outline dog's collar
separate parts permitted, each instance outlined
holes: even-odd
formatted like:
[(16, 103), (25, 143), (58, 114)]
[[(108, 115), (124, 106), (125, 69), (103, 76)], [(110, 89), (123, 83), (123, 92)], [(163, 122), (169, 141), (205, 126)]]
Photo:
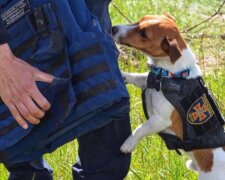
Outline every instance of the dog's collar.
[(189, 76), (190, 72), (190, 70), (188, 69), (175, 73), (171, 73), (171, 72), (162, 68), (154, 67), (156, 66), (149, 65), (151, 72), (158, 76), (160, 76), (166, 78), (174, 78), (172, 77), (187, 78)]

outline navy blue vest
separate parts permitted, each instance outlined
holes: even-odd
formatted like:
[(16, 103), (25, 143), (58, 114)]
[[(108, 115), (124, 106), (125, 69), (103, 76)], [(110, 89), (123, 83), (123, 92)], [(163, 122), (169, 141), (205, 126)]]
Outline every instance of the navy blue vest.
[(39, 89), (51, 104), (51, 108), (46, 115), (41, 121), (40, 125), (34, 126), (30, 124), (27, 130), (22, 129), (16, 122), (3, 102), (0, 102), (0, 156), (5, 157), (10, 161), (24, 155), (29, 156), (32, 154), (40, 155), (46, 152), (52, 151), (60, 145), (65, 143), (81, 134), (83, 126), (92, 126), (92, 130), (97, 125), (89, 122), (91, 120), (97, 120), (102, 112), (107, 112), (107, 109), (128, 95), (121, 75), (118, 66), (118, 52), (111, 37), (102, 30), (97, 18), (89, 10), (83, 0), (13, 0), (7, 3), (0, 3), (0, 7), (1, 19), (7, 29), (8, 33), (11, 38), (9, 44), (15, 55), (35, 67), (56, 77), (51, 84), (37, 82)]

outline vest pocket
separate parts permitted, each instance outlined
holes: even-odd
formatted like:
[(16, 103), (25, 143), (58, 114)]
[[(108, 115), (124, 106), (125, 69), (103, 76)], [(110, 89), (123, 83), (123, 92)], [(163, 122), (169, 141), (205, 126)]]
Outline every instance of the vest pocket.
[[(76, 100), (75, 97), (70, 79), (71, 79), (71, 73), (64, 33), (56, 22), (56, 18), (50, 4), (44, 4), (43, 6), (37, 7), (32, 9), (26, 14), (8, 27), (7, 30), (11, 39), (9, 43), (10, 46), (13, 51), (14, 55), (42, 71), (53, 75), (55, 78), (52, 83), (37, 82), (37, 85), (42, 94), (46, 97), (51, 104), (51, 108), (42, 120), (40, 125), (46, 121), (53, 122), (56, 129), (63, 123), (65, 118), (70, 112)], [(22, 129), (17, 123), (3, 102), (0, 102), (0, 150), (7, 148), (15, 144), (30, 133), (34, 127), (39, 127), (31, 125), (27, 130)], [(10, 2), (6, 8), (11, 8), (9, 4), (16, 5)]]

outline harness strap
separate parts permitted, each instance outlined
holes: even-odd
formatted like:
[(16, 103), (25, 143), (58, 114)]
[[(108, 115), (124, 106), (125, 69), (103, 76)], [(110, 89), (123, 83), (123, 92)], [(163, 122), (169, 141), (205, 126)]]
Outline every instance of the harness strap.
[(148, 75), (147, 80), (147, 88), (150, 88), (158, 90), (156, 91), (162, 90), (164, 92), (176, 93), (182, 95), (190, 95), (190, 92), (189, 92), (186, 84), (184, 83), (177, 83), (177, 81), (183, 82), (187, 79), (181, 78), (170, 78), (170, 79), (162, 77), (162, 76), (154, 74), (155, 73), (150, 72)]
[(159, 136), (162, 138), (166, 145), (168, 149), (173, 150), (174, 150), (178, 153), (177, 154), (182, 156), (181, 151), (180, 153), (179, 149), (183, 149), (184, 147), (182, 140), (176, 136), (171, 134), (163, 133), (159, 133)]
[(185, 151), (192, 151), (194, 149), (202, 149), (201, 145), (202, 145), (201, 141), (199, 140), (188, 141), (186, 140), (182, 141), (181, 139), (174, 135), (165, 133), (159, 133), (160, 137), (163, 139), (166, 144), (167, 148), (171, 150), (176, 150), (178, 152), (180, 151), (177, 149), (183, 149)]
[(221, 125), (224, 126), (225, 124), (224, 118), (223, 117), (219, 110), (219, 109), (218, 105), (214, 99), (213, 95), (205, 85), (205, 83), (203, 79), (201, 78), (200, 77), (199, 81), (201, 85), (203, 88), (202, 88), (206, 95), (208, 100), (209, 100), (210, 103), (214, 111), (217, 115), (219, 118), (218, 118)]
[(151, 72), (148, 74), (147, 81), (147, 88), (152, 88), (157, 90), (157, 91), (161, 90), (162, 86), (162, 77), (159, 75), (155, 75), (155, 74)]
[(142, 91), (142, 105), (145, 117), (147, 118), (145, 119), (149, 119), (149, 118), (146, 105), (146, 100), (145, 96), (146, 90), (148, 88), (143, 88)]

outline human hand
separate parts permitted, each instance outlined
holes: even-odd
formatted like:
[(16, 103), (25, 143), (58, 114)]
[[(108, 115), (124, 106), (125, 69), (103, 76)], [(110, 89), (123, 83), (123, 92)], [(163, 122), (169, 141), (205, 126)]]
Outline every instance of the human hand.
[(17, 122), (25, 129), (29, 128), (28, 127), (27, 121), (33, 124), (40, 124), (40, 119), (44, 117), (46, 111), (50, 109), (50, 104), (47, 99), (43, 96), (39, 90), (36, 85), (36, 81), (40, 81), (48, 83), (52, 82), (54, 78), (53, 76), (43, 72), (14, 56), (9, 47), (8, 44), (0, 45), (0, 96), (2, 100), (9, 109), (11, 113)]

